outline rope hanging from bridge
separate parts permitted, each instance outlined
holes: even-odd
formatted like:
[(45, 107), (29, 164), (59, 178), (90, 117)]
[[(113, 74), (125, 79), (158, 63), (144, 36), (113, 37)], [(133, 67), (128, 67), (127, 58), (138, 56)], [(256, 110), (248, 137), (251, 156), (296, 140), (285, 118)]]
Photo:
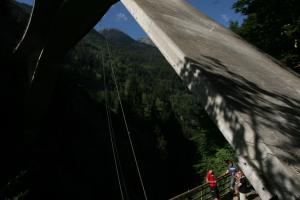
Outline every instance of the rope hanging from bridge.
[[(117, 147), (114, 135), (112, 126), (110, 110), (109, 110), (107, 94), (106, 78), (106, 74), (105, 69), (103, 52), (101, 52), (102, 60), (103, 81), (105, 97), (105, 106), (106, 110), (108, 127), (109, 131), (111, 144), (113, 155), (116, 173), (117, 174), (118, 182), (119, 187), (122, 200), (124, 200), (124, 195), (121, 180), (119, 169), (119, 159), (117, 149)], [(126, 184), (125, 186), (125, 191), (126, 189)], [(125, 178), (121, 179), (124, 180), (124, 179)], [(127, 195), (127, 192), (126, 193)]]
[[(122, 114), (128, 138), (132, 152), (132, 153), (139, 178), (140, 183), (143, 191), (143, 193), (145, 200), (149, 199), (147, 197), (147, 196), (143, 181), (142, 177), (138, 163), (136, 156), (135, 150), (133, 144), (130, 132), (128, 126), (125, 114), (122, 103), (120, 95), (117, 81), (113, 65), (109, 61), (109, 65), (111, 69), (113, 81), (116, 89), (118, 99)], [(106, 46), (108, 54), (109, 59), (112, 57), (108, 42), (105, 37), (106, 42)]]

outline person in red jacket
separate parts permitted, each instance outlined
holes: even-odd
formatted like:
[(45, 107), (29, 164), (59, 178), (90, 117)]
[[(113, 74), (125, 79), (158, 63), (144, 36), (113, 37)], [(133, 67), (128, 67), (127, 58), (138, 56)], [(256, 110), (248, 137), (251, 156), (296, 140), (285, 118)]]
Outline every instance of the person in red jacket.
[(214, 200), (218, 200), (220, 199), (219, 195), (219, 191), (217, 185), (217, 183), (213, 170), (209, 170), (206, 176), (206, 183), (208, 183), (210, 188), (210, 190), (212, 197)]

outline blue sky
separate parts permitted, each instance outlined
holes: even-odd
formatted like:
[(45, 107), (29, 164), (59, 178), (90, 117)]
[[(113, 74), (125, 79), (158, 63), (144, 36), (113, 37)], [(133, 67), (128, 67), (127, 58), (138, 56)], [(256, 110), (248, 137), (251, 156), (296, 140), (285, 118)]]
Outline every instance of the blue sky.
[[(95, 27), (96, 29), (111, 28), (115, 28), (119, 29), (136, 39), (142, 37), (146, 35), (145, 33), (135, 21), (130, 14), (123, 5), (119, 2), (120, 3), (115, 4)], [(228, 26), (230, 20), (234, 20), (242, 22), (243, 18), (240, 14), (235, 13), (231, 8), (232, 5), (235, 0), (186, 0), (191, 4), (202, 12), (209, 16), (224, 26)], [(28, 4), (32, 4), (33, 0), (17, 0)]]

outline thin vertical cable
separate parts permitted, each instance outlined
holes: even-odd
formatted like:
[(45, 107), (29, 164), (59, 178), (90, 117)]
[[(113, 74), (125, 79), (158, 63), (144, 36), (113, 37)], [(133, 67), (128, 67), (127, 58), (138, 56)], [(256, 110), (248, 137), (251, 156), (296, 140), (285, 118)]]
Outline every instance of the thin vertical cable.
[(111, 143), (113, 155), (114, 160), (115, 168), (117, 175), (119, 187), (121, 195), (122, 200), (124, 200), (123, 190), (122, 188), (120, 176), (119, 172), (117, 159), (116, 154), (116, 148), (114, 139), (112, 131), (112, 126), (111, 121), (110, 114), (108, 106), (107, 91), (106, 81), (105, 68), (104, 61), (103, 52), (101, 52), (102, 54), (102, 62), (103, 78), (105, 93), (105, 103), (107, 118), (108, 125), (110, 136)]
[[(108, 65), (110, 65), (112, 72), (112, 74), (113, 78), (117, 93), (119, 102), (121, 109), (123, 117), (124, 122), (128, 136), (132, 152), (137, 171), (142, 188), (145, 199), (147, 200), (147, 196), (143, 181), (140, 171), (136, 156), (130, 133), (127, 122), (125, 115), (125, 114), (122, 103), (120, 96), (119, 90), (115, 74), (114, 69), (111, 63)], [(111, 59), (111, 54), (107, 40), (106, 39), (106, 44), (109, 56)]]

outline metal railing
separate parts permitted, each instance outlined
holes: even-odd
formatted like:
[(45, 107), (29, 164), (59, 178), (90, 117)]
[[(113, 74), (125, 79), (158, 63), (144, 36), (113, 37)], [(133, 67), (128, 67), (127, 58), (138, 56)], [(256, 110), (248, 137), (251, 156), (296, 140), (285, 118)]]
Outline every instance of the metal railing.
[[(209, 184), (205, 183), (205, 184), (198, 186), (181, 194), (174, 197), (168, 200), (208, 200), (212, 199), (210, 191)], [(217, 183), (219, 191), (219, 193), (221, 197), (225, 195), (230, 191), (229, 187), (230, 181), (230, 177), (229, 173), (224, 175), (217, 178)]]

